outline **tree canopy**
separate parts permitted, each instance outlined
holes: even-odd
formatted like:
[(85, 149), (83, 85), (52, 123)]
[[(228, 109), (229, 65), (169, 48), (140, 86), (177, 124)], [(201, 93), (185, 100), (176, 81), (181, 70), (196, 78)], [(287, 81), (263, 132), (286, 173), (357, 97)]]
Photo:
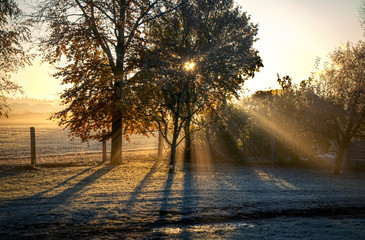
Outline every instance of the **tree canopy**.
[[(151, 97), (147, 103), (147, 116), (158, 125), (160, 130), (167, 141), (171, 146), (171, 160), (172, 166), (174, 161), (174, 152), (177, 145), (201, 124), (202, 114), (211, 114), (233, 97), (238, 97), (240, 89), (247, 78), (253, 77), (255, 72), (263, 65), (257, 51), (252, 45), (256, 40), (258, 27), (250, 22), (249, 16), (238, 7), (234, 7), (234, 2), (229, 0), (223, 1), (206, 1), (198, 0), (190, 1), (177, 11), (171, 14), (164, 16), (150, 23), (149, 35), (151, 44), (147, 51), (141, 64), (141, 70), (134, 76), (137, 81), (147, 82), (145, 91), (149, 91)], [(180, 136), (183, 129), (185, 134)]]
[(335, 173), (339, 173), (339, 170), (342, 163), (342, 158), (344, 153), (344, 149), (348, 147), (351, 139), (356, 136), (365, 138), (365, 42), (360, 41), (355, 45), (348, 43), (338, 48), (330, 54), (331, 62), (326, 65), (320, 75), (320, 90), (319, 94), (329, 103), (327, 107), (329, 109), (328, 114), (328, 122), (331, 126), (331, 132), (339, 148), (339, 153), (336, 160), (336, 166)]
[[(140, 0), (136, 1), (124, 1), (110, 0), (106, 1), (92, 0), (77, 0), (69, 1), (45, 0), (40, 4), (41, 8), (39, 12), (40, 19), (48, 25), (49, 33), (42, 41), (41, 50), (45, 52), (45, 60), (52, 64), (61, 63), (55, 76), (61, 78), (64, 84), (70, 86), (60, 97), (67, 108), (53, 116), (60, 120), (60, 125), (70, 128), (73, 133), (83, 139), (95, 138), (100, 139), (111, 137), (112, 141), (112, 162), (117, 164), (121, 162), (122, 133), (127, 135), (136, 131), (144, 133), (149, 126), (149, 122), (143, 121), (139, 116), (134, 96), (133, 83), (129, 80), (137, 69), (136, 60), (145, 47), (145, 33), (148, 22), (174, 10), (185, 1)], [(101, 129), (107, 129), (107, 135), (103, 137)]]
[(6, 96), (21, 91), (21, 87), (10, 80), (10, 73), (16, 72), (20, 67), (24, 67), (26, 64), (30, 64), (30, 56), (24, 51), (22, 43), (30, 39), (30, 32), (29, 28), (31, 25), (31, 21), (23, 19), (23, 15), (16, 2), (12, 0), (1, 0), (0, 3), (0, 117), (4, 115), (7, 117), (10, 109), (6, 103)]

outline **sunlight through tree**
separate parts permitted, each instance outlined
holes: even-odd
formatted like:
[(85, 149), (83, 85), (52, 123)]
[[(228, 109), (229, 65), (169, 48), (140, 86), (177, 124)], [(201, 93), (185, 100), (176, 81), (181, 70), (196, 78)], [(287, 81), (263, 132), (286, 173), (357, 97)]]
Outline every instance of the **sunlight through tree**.
[(257, 51), (252, 45), (256, 40), (258, 27), (250, 22), (250, 17), (239, 8), (234, 6), (234, 1), (229, 0), (221, 1), (208, 1), (196, 0), (191, 1), (173, 14), (165, 16), (151, 23), (150, 41), (158, 44), (150, 47), (150, 53), (146, 54), (143, 69), (135, 75), (137, 79), (148, 79), (149, 83), (146, 91), (150, 92), (152, 98), (148, 101), (147, 114), (153, 122), (157, 124), (164, 137), (171, 148), (171, 154), (170, 158), (171, 168), (174, 168), (176, 151), (177, 146), (186, 138), (185, 144), (189, 150), (191, 133), (196, 131), (203, 127), (202, 115), (211, 113), (233, 97), (237, 97), (242, 85), (248, 78), (253, 77), (255, 72), (263, 65)]

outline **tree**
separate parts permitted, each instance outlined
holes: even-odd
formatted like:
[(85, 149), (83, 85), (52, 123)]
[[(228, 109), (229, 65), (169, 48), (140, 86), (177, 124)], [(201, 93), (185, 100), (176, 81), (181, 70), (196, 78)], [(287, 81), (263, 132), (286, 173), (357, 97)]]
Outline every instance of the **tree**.
[(170, 166), (174, 169), (176, 148), (182, 140), (189, 139), (190, 135), (202, 125), (202, 115), (208, 115), (218, 109), (233, 97), (238, 97), (238, 93), (246, 79), (253, 76), (262, 65), (261, 59), (252, 45), (256, 39), (257, 25), (250, 23), (250, 18), (239, 8), (234, 6), (234, 1), (230, 0), (221, 1), (215, 0), (211, 1), (193, 0), (172, 14), (163, 17), (151, 23), (151, 30), (149, 34), (152, 42), (157, 44), (151, 46), (143, 62), (142, 70), (136, 75), (136, 79), (148, 79), (149, 83), (146, 91), (150, 91), (152, 97), (148, 102), (147, 115), (159, 128), (167, 143), (171, 145)]
[(207, 141), (210, 147), (212, 155), (221, 158), (225, 158), (232, 159), (236, 161), (245, 161), (245, 151), (247, 140), (248, 135), (249, 137), (250, 125), (250, 117), (247, 113), (246, 109), (240, 104), (234, 103), (236, 104), (230, 103), (220, 109), (215, 114), (211, 114), (210, 118), (210, 122), (206, 130), (206, 135)]
[(8, 117), (8, 113), (10, 109), (6, 102), (7, 95), (22, 91), (20, 86), (10, 80), (10, 73), (15, 72), (21, 67), (23, 67), (27, 64), (30, 64), (30, 56), (26, 54), (21, 43), (30, 39), (30, 32), (29, 28), (32, 23), (28, 20), (24, 20), (22, 12), (17, 5), (15, 1), (11, 0), (1, 0), (0, 3), (0, 117), (3, 116)]
[(327, 123), (328, 117), (325, 113), (327, 104), (317, 93), (316, 87), (313, 83), (313, 75), (306, 80), (304, 80), (298, 85), (292, 83), (292, 78), (288, 76), (280, 77), (279, 74), (277, 79), (280, 89), (257, 92), (248, 99), (244, 105), (251, 116), (251, 122), (249, 130), (249, 136), (247, 145), (262, 144), (255, 148), (262, 149), (268, 156), (270, 143), (275, 146), (275, 156), (271, 155), (272, 159), (279, 163), (289, 161), (295, 164), (302, 158), (312, 159), (316, 157), (318, 151), (328, 145), (329, 133), (329, 127)]
[(339, 149), (335, 162), (334, 174), (339, 174), (345, 150), (349, 145), (352, 138), (356, 136), (361, 137), (365, 137), (365, 42), (360, 41), (355, 45), (348, 43), (332, 52), (330, 56), (331, 62), (324, 67), (323, 71), (320, 75), (320, 94), (329, 104), (327, 105), (328, 123), (331, 127), (331, 131), (332, 135), (335, 139)]
[[(186, 1), (139, 0), (135, 1), (123, 0), (70, 0), (66, 1), (52, 0), (46, 0), (40, 4), (41, 8), (39, 12), (40, 20), (48, 24), (49, 34), (42, 40), (41, 49), (45, 54), (45, 60), (52, 64), (59, 63), (58, 71), (55, 76), (61, 78), (64, 84), (70, 86), (62, 94), (61, 98), (66, 107), (63, 111), (57, 113), (52, 117), (60, 120), (60, 125), (70, 128), (72, 133), (84, 139), (100, 139), (111, 137), (112, 142), (111, 157), (111, 163), (121, 164), (122, 138), (123, 134), (129, 134), (137, 131), (144, 133), (149, 130), (150, 124), (142, 119), (137, 105), (138, 99), (135, 99), (135, 92), (137, 87), (130, 79), (138, 69), (136, 64), (138, 57), (146, 46), (145, 38), (148, 22), (174, 10)], [(102, 133), (102, 128), (108, 129), (106, 137)]]

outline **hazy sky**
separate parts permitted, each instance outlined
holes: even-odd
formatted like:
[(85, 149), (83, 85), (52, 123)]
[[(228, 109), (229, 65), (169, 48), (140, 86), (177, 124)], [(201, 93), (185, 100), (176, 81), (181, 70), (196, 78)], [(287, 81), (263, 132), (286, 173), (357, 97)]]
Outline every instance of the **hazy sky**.
[[(364, 39), (362, 29), (359, 22), (359, 9), (361, 0), (237, 0), (238, 4), (242, 6), (244, 11), (251, 15), (251, 21), (259, 24), (259, 40), (255, 45), (263, 60), (264, 66), (255, 78), (246, 83), (244, 87), (252, 90), (276, 88), (276, 74), (293, 76), (294, 81), (299, 82), (308, 76), (314, 67), (315, 60), (317, 56), (323, 59), (341, 43), (354, 42)], [(59, 85), (59, 81), (50, 77), (51, 67), (46, 64), (35, 62), (33, 66), (20, 71), (13, 77), (24, 89), (29, 97), (54, 99), (63, 88)]]
[(251, 80), (245, 84), (245, 88), (252, 89), (267, 89), (271, 87), (279, 87), (276, 83), (276, 74), (285, 75), (290, 75), (295, 82), (299, 82), (309, 76), (314, 67), (316, 57), (320, 57), (324, 61), (328, 54), (341, 44), (349, 41), (354, 43), (363, 39), (363, 32), (359, 20), (359, 10), (361, 0), (252, 0), (238, 0), (237, 2), (242, 6), (244, 11), (251, 15), (252, 22), (259, 24), (259, 32), (258, 37), (261, 39), (254, 45), (258, 49), (263, 60), (264, 68)]

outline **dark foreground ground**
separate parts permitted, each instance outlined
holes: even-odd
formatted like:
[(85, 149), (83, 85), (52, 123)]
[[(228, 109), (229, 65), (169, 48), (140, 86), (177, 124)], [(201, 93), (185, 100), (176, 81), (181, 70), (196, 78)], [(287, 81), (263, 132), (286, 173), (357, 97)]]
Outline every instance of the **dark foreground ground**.
[(156, 161), (156, 156), (144, 154), (125, 157), (126, 161), (122, 166), (100, 165), (57, 167), (44, 167), (33, 169), (21, 169), (17, 168), (0, 170), (0, 239), (198, 239), (365, 239), (365, 173), (346, 172), (339, 176), (334, 176), (330, 170), (317, 170), (285, 168), (276, 168), (268, 166), (239, 166), (229, 163), (212, 163), (208, 161), (188, 164), (179, 163), (175, 173), (168, 175), (167, 163), (163, 161)]

